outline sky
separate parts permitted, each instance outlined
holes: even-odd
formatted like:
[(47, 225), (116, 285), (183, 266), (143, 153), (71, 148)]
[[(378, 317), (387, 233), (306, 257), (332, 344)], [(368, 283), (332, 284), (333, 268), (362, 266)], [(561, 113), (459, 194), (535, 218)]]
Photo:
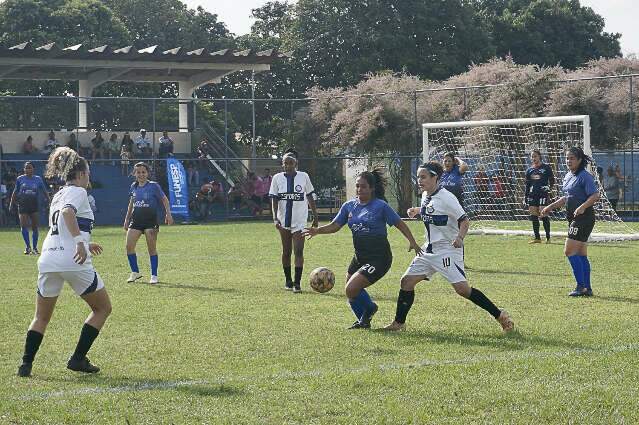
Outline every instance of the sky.
[[(591, 7), (595, 12), (604, 17), (606, 24), (605, 31), (623, 34), (620, 41), (623, 54), (635, 53), (639, 55), (639, 31), (637, 27), (637, 18), (639, 14), (639, 0), (581, 0), (582, 5)], [(242, 35), (248, 33), (252, 24), (251, 9), (259, 7), (267, 2), (267, 0), (182, 0), (191, 8), (201, 6), (209, 12), (217, 14), (220, 20), (226, 24), (230, 31), (238, 35)]]

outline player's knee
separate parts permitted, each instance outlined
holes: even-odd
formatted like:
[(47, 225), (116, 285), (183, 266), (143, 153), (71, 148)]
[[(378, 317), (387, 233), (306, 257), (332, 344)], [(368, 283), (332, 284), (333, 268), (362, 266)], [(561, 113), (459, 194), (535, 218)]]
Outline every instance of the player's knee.
[(356, 285), (347, 285), (345, 289), (345, 293), (348, 298), (352, 299), (356, 298), (361, 290), (361, 288), (357, 287), (354, 286)]
[(459, 295), (465, 298), (469, 297), (471, 292), (471, 288), (469, 285), (457, 284), (459, 285), (454, 285), (455, 292)]
[(400, 286), (402, 290), (407, 291), (412, 291), (415, 289), (417, 282), (415, 282), (415, 279), (408, 276), (403, 276), (400, 281)]

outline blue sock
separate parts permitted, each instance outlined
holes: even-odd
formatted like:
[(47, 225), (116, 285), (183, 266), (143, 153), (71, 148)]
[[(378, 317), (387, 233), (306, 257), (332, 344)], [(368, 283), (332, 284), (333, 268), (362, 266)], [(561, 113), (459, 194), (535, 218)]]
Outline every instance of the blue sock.
[(362, 289), (359, 294), (356, 298), (356, 300), (358, 300), (360, 305), (367, 310), (371, 310), (374, 303), (373, 302), (370, 296), (365, 289)]
[(153, 276), (157, 276), (158, 270), (158, 265), (159, 261), (157, 253), (156, 255), (152, 255), (150, 256), (151, 270), (151, 275)]
[(28, 228), (24, 227), (22, 227), (21, 230), (22, 235), (26, 248), (30, 249), (30, 245), (29, 234)]
[(32, 232), (33, 246), (34, 247), (32, 248), (37, 249), (38, 244), (39, 232), (37, 228)]
[(132, 272), (139, 273), (139, 270), (137, 261), (137, 257), (135, 253), (131, 254), (127, 254), (127, 256), (131, 270)]
[(363, 314), (364, 307), (362, 306), (358, 297), (354, 299), (349, 301), (350, 306), (357, 319), (360, 320), (360, 319)]
[(584, 286), (589, 289), (591, 289), (590, 275), (591, 269), (590, 263), (587, 256), (580, 256), (582, 263), (584, 278)]
[(584, 272), (583, 263), (580, 256), (576, 255), (568, 256), (568, 259), (572, 267), (574, 275), (577, 285), (584, 287)]

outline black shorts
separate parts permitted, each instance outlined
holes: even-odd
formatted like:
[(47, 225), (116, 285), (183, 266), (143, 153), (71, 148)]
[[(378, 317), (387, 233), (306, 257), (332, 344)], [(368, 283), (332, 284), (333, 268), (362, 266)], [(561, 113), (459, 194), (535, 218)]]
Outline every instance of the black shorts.
[(595, 224), (595, 218), (594, 214), (586, 214), (588, 213), (574, 217), (571, 215), (568, 216), (569, 227), (568, 230), (568, 239), (570, 239), (582, 242), (587, 242)]
[(134, 229), (143, 232), (148, 229), (152, 229), (159, 230), (159, 224), (157, 219), (157, 215), (155, 211), (143, 212), (141, 211), (137, 213), (134, 210), (133, 216), (129, 225), (129, 229)]
[(18, 214), (33, 214), (38, 212), (38, 202), (37, 198), (33, 197), (27, 197), (18, 200), (17, 204)]
[(550, 201), (549, 194), (545, 194), (541, 193), (543, 194), (532, 194), (526, 197), (526, 202), (529, 207), (543, 207), (549, 205)]
[(366, 259), (355, 256), (354, 255), (348, 269), (348, 274), (352, 275), (358, 272), (364, 276), (372, 284), (379, 280), (390, 270), (392, 263), (392, 256), (385, 258), (380, 257), (376, 258), (370, 258)]

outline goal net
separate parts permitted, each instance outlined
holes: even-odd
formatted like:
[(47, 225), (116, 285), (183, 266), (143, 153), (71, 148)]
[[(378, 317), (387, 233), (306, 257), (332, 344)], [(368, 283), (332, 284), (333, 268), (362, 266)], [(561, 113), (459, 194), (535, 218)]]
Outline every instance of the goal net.
[[(530, 152), (534, 149), (540, 150), (543, 162), (549, 164), (555, 175), (556, 183), (551, 192), (551, 201), (562, 196), (561, 184), (566, 173), (565, 152), (568, 147), (579, 146), (591, 157), (589, 116), (565, 116), (557, 117), (451, 122), (423, 124), (423, 153), (425, 161), (435, 159), (442, 162), (445, 152), (452, 152), (468, 164), (469, 168), (462, 178), (464, 197), (464, 207), (471, 221), (471, 232), (477, 234), (499, 234), (532, 235), (528, 209), (523, 203), (526, 171), (530, 165)], [(596, 170), (596, 165), (592, 164), (588, 170), (596, 178), (601, 198), (595, 205), (596, 221), (591, 240), (638, 240), (639, 235), (619, 218), (606, 197)], [(567, 224), (556, 223), (552, 226), (553, 236), (566, 236)], [(558, 209), (552, 213), (551, 220), (565, 220), (565, 209)]]

